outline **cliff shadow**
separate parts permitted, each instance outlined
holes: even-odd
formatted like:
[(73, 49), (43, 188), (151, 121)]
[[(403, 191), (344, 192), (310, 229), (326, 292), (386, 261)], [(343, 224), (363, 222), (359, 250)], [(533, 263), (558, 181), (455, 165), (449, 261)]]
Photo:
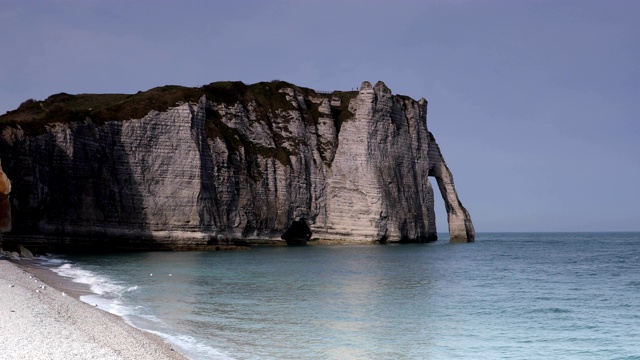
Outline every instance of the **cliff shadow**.
[(24, 155), (12, 163), (12, 172), (15, 176), (14, 211), (14, 231), (5, 238), (5, 242), (17, 242), (38, 250), (66, 252), (96, 252), (120, 250), (154, 249), (159, 247), (148, 229), (142, 195), (136, 185), (133, 172), (121, 140), (121, 122), (110, 122), (99, 128), (90, 122), (70, 124), (70, 131), (63, 137), (54, 130), (40, 136), (26, 140)]
[[(199, 107), (192, 123), (192, 131), (194, 139), (198, 148), (200, 159), (200, 190), (198, 198), (199, 217), (200, 221), (199, 226), (202, 231), (209, 233), (226, 225), (221, 212), (218, 199), (218, 191), (215, 180), (215, 162), (211, 147), (205, 132), (205, 123), (208, 119), (213, 122), (217, 114), (215, 111), (206, 107), (206, 100), (201, 100), (201, 106)], [(208, 242), (212, 244), (217, 242), (214, 238)]]

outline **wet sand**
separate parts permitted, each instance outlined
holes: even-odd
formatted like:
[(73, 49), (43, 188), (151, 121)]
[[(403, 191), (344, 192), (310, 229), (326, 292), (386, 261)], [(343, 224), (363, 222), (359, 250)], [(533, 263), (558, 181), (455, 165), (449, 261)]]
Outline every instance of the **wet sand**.
[(130, 326), (121, 318), (79, 300), (79, 296), (90, 293), (88, 287), (75, 283), (48, 270), (28, 261), (16, 261), (0, 260), (0, 345), (0, 359), (175, 359), (187, 359), (160, 337)]

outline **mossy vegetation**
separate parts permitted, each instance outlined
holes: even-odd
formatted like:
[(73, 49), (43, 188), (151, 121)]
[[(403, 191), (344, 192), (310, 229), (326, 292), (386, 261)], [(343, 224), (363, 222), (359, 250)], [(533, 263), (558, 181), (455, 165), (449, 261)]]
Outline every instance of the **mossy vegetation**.
[(99, 124), (114, 120), (119, 121), (143, 117), (152, 110), (164, 111), (180, 102), (196, 101), (203, 93), (197, 88), (192, 88), (177, 86), (162, 86), (147, 91), (134, 94), (84, 94), (74, 95), (63, 93), (55, 94), (42, 101), (38, 101), (31, 99), (24, 102), (16, 110), (8, 112), (0, 117), (0, 126), (6, 125), (13, 126), (20, 125), (27, 135), (38, 135), (46, 132), (46, 125), (54, 123), (66, 123), (83, 121), (89, 118), (95, 123)]
[(339, 134), (342, 124), (353, 118), (355, 114), (349, 111), (349, 104), (351, 100), (357, 97), (358, 92), (354, 91), (348, 92), (337, 91), (332, 93), (332, 96), (340, 98), (341, 102), (340, 107), (331, 107), (332, 117), (335, 119), (335, 123), (337, 134)]
[[(331, 116), (335, 122), (337, 132), (338, 132), (342, 124), (350, 119), (355, 115), (348, 110), (350, 101), (358, 96), (358, 91), (335, 91), (328, 93), (318, 93), (312, 89), (306, 88), (298, 88), (307, 100), (312, 97), (319, 98), (326, 98), (329, 100), (336, 98), (340, 99), (340, 106), (338, 107), (331, 106)], [(324, 114), (320, 113), (318, 109), (320, 105), (319, 103), (314, 103), (309, 100), (306, 103), (309, 113), (317, 126), (317, 120), (321, 117), (327, 117)]]
[(244, 149), (244, 159), (248, 175), (255, 180), (259, 181), (263, 178), (263, 174), (258, 163), (259, 155), (265, 158), (274, 158), (284, 165), (291, 165), (290, 157), (292, 154), (288, 149), (282, 146), (270, 147), (265, 147), (255, 143), (246, 138), (242, 133), (220, 121), (219, 120), (219, 114), (211, 109), (207, 109), (207, 121), (205, 121), (205, 133), (208, 138), (213, 139), (219, 139), (223, 141), (228, 149), (232, 150), (242, 148)]
[(274, 110), (279, 109), (286, 110), (290, 110), (294, 109), (291, 103), (286, 99), (286, 95), (279, 91), (285, 88), (298, 88), (294, 85), (283, 81), (275, 81), (271, 82), (261, 82), (250, 85), (246, 85), (241, 82), (216, 82), (206, 85), (201, 88), (204, 95), (213, 102), (227, 104), (236, 104), (234, 103), (248, 104), (254, 102), (261, 108), (267, 110)]
[[(223, 140), (229, 148), (243, 147), (247, 161), (257, 162), (257, 155), (267, 158), (274, 158), (284, 165), (291, 165), (290, 156), (295, 154), (283, 145), (286, 140), (280, 133), (274, 129), (274, 120), (277, 116), (281, 120), (284, 112), (296, 109), (287, 98), (286, 94), (279, 90), (286, 88), (298, 88), (294, 85), (280, 81), (262, 82), (248, 86), (240, 82), (220, 82), (212, 83), (203, 87), (203, 92), (209, 100), (218, 105), (232, 106), (239, 103), (248, 112), (248, 107), (252, 106), (256, 116), (256, 120), (265, 123), (271, 131), (271, 135), (274, 140), (276, 147), (266, 147), (251, 141), (235, 129), (229, 127), (221, 121), (221, 115), (214, 109), (206, 108), (205, 133), (210, 138), (218, 138)], [(252, 169), (251, 164), (247, 164), (247, 168)], [(253, 174), (259, 178), (261, 174)]]
[(354, 115), (348, 111), (349, 101), (357, 95), (356, 91), (346, 92), (337, 91), (319, 94), (312, 89), (300, 87), (283, 81), (276, 80), (248, 85), (241, 82), (216, 82), (199, 87), (164, 86), (133, 94), (81, 94), (75, 95), (64, 93), (55, 94), (42, 101), (30, 99), (22, 103), (17, 109), (0, 116), (0, 126), (20, 126), (28, 137), (46, 133), (46, 126), (55, 123), (81, 122), (89, 119), (98, 125), (108, 121), (119, 121), (141, 118), (153, 110), (161, 112), (181, 103), (196, 103), (204, 94), (209, 101), (217, 105), (231, 106), (239, 104), (247, 109), (252, 106), (257, 121), (265, 123), (271, 131), (276, 147), (269, 148), (251, 142), (236, 130), (225, 125), (221, 120), (221, 115), (214, 109), (206, 108), (205, 130), (208, 137), (221, 139), (231, 148), (243, 147), (249, 157), (259, 155), (276, 159), (286, 165), (290, 165), (290, 157), (296, 153), (281, 145), (286, 142), (300, 146), (299, 139), (287, 139), (274, 126), (276, 121), (283, 122), (283, 114), (296, 109), (282, 89), (291, 88), (302, 94), (305, 99), (305, 106), (299, 110), (304, 121), (309, 125), (316, 125), (319, 117), (326, 116), (319, 113), (318, 104), (307, 100), (311, 97), (341, 98), (340, 107), (332, 107), (332, 114), (338, 132), (343, 123)]

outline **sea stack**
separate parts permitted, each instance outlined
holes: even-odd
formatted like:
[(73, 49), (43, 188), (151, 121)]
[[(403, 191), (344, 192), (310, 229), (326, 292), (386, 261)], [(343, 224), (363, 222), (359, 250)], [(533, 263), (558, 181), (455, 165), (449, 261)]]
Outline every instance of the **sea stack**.
[(0, 158), (15, 182), (13, 192), (13, 233), (92, 238), (103, 246), (127, 246), (155, 248), (209, 244), (221, 238), (255, 241), (277, 241), (295, 221), (304, 218), (312, 234), (311, 241), (321, 239), (355, 242), (425, 242), (437, 240), (434, 207), (434, 191), (429, 177), (435, 178), (447, 209), (451, 242), (473, 242), (475, 234), (470, 217), (458, 198), (451, 175), (433, 135), (427, 130), (427, 102), (395, 94), (382, 82), (363, 82), (358, 91), (321, 92), (280, 81), (246, 85), (240, 82), (216, 82), (197, 88), (166, 86), (131, 95), (56, 94), (43, 101), (30, 100), (0, 118)]

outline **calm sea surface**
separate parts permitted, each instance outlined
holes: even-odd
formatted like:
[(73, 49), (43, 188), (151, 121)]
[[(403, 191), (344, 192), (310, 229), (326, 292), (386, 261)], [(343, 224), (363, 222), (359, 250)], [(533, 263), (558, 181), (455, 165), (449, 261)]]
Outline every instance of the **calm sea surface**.
[(446, 239), (430, 244), (398, 245), (345, 245), (294, 247), (260, 247), (249, 251), (207, 252), (161, 252), (59, 257), (50, 259), (49, 265), (61, 274), (92, 285), (95, 296), (85, 296), (83, 300), (120, 315), (135, 326), (163, 335), (192, 359), (640, 359), (640, 233), (481, 233), (474, 244), (450, 244)]

